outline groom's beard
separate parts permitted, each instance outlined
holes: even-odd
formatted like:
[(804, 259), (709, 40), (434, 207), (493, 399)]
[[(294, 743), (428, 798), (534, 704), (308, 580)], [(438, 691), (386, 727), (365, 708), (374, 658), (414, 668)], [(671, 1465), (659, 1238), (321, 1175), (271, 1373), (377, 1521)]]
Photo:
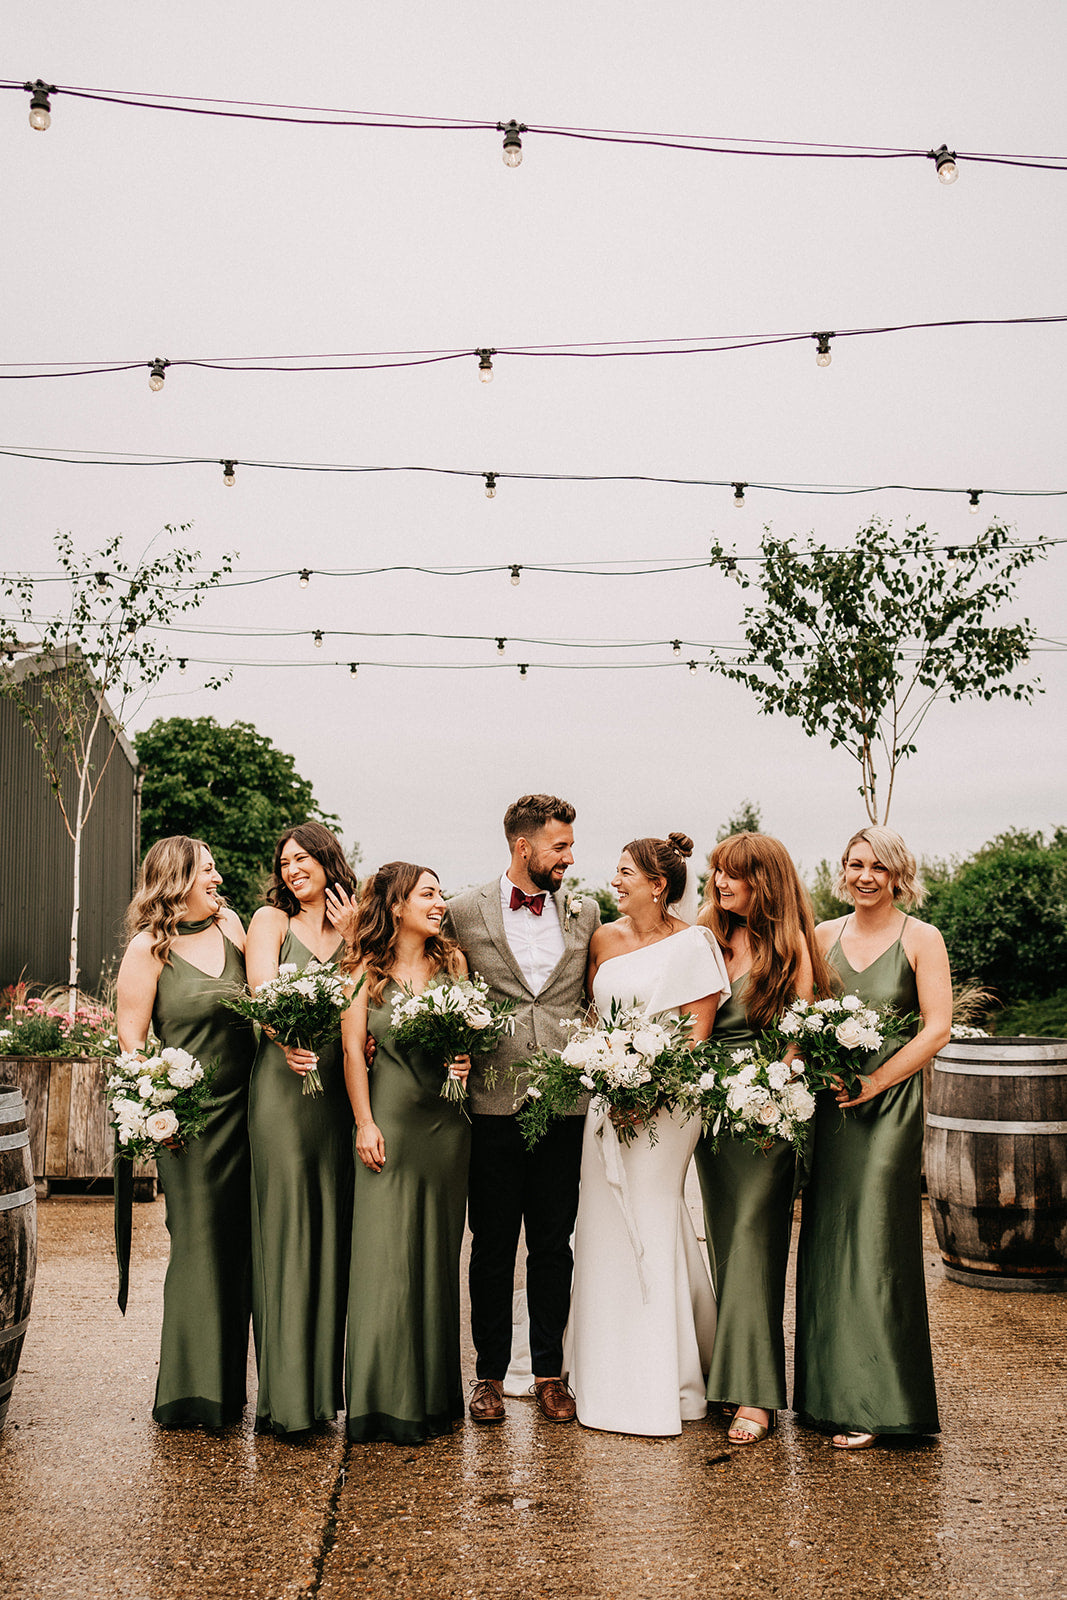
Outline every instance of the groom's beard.
[(532, 864), (527, 863), (527, 874), (538, 890), (551, 894), (557, 893), (562, 884), (564, 873), (556, 869), (534, 870)]

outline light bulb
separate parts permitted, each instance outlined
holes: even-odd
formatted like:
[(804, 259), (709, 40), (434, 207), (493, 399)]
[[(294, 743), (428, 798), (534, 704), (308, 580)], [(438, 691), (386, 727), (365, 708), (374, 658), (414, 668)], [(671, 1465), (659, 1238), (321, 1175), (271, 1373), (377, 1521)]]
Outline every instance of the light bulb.
[(519, 123), (511, 119), (508, 123), (498, 123), (497, 127), (498, 131), (503, 131), (505, 135), (503, 143), (503, 163), (510, 168), (517, 168), (522, 163), (522, 147), (520, 134), (528, 130), (525, 125)]
[(30, 127), (36, 131), (47, 131), (51, 123), (49, 94), (56, 92), (54, 86), (44, 83), (40, 78), (31, 83), (27, 83), (23, 86), (31, 95), (31, 106), (29, 114)]
[(969, 504), (968, 509), (970, 514), (977, 515), (980, 509), (979, 500), (981, 492), (973, 489), (969, 491)]
[(510, 572), (510, 581), (513, 586), (518, 586), (521, 579), (521, 567), (517, 564), (512, 564)]
[(958, 177), (958, 169), (955, 152), (951, 151), (944, 144), (936, 150), (928, 152), (928, 157), (934, 159), (937, 176), (941, 183), (947, 185), (954, 183)]
[(163, 389), (165, 380), (165, 369), (170, 363), (163, 359), (157, 357), (151, 364), (149, 384), (151, 392), (158, 392)]
[(524, 679), (527, 677), (528, 669), (528, 664), (519, 664), (519, 671), (520, 677)]
[(108, 577), (106, 573), (101, 571), (94, 574), (94, 578), (97, 591), (102, 594), (106, 592), (108, 587)]
[(688, 668), (690, 675), (697, 675), (697, 663), (691, 660), (688, 664)]
[(223, 461), (223, 482), (226, 487), (233, 487), (236, 481), (235, 472), (235, 461)]
[(679, 657), (681, 653), (681, 640), (675, 639), (672, 643), (672, 650), (675, 657)]
[(496, 351), (486, 348), (480, 348), (475, 352), (479, 358), (479, 366), (478, 371), (480, 380), (486, 384), (492, 382), (494, 374), (491, 357)]
[(187, 658), (179, 658), (177, 665), (179, 673), (183, 675), (186, 673), (187, 663)]
[(506, 638), (502, 637), (497, 637), (496, 642), (498, 655), (503, 656), (505, 653)]
[(299, 576), (299, 586), (305, 590), (309, 585), (312, 573), (310, 569), (301, 569)]
[(738, 482), (733, 484), (734, 492), (733, 504), (735, 508), (742, 509), (745, 503), (744, 496), (745, 484)]
[(323, 645), (324, 635), (321, 630), (315, 630), (313, 634), (313, 639), (314, 645), (318, 648), (322, 648)]
[(354, 678), (358, 675), (358, 663), (350, 663), (349, 668), (350, 676)]
[(817, 365), (822, 368), (828, 367), (831, 363), (832, 359), (830, 348), (830, 340), (834, 335), (828, 332), (812, 334), (812, 336), (817, 342), (817, 353), (816, 357)]
[(485, 480), (485, 493), (487, 498), (491, 499), (496, 497), (496, 493), (497, 475), (493, 472), (488, 472), (484, 474)]

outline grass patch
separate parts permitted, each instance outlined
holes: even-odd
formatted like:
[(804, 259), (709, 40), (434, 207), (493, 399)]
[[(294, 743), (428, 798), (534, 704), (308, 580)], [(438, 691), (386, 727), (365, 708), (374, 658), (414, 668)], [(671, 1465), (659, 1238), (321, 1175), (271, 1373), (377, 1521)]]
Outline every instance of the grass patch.
[(1020, 1002), (992, 1015), (986, 1025), (991, 1026), (999, 1037), (1013, 1035), (1067, 1038), (1067, 987), (1041, 999)]

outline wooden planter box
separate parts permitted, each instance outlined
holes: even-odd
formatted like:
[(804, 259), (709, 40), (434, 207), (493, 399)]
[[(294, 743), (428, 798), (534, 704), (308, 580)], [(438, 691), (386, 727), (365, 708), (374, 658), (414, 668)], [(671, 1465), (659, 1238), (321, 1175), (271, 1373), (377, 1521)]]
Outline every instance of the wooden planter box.
[[(0, 1080), (21, 1088), (25, 1101), (32, 1163), (39, 1194), (47, 1197), (54, 1181), (73, 1181), (81, 1190), (89, 1190), (95, 1180), (104, 1194), (113, 1182), (114, 1131), (107, 1114), (103, 1080), (111, 1061), (104, 1059), (0, 1056)], [(157, 1183), (155, 1162), (135, 1162), (135, 1198), (147, 1200), (155, 1198)]]

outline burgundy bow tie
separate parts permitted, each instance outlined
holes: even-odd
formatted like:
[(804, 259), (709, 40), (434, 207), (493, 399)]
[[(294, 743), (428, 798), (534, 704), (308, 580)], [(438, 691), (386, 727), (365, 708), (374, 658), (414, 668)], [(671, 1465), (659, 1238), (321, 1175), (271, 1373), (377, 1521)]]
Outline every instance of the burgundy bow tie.
[(513, 887), (510, 902), (510, 910), (515, 911), (525, 907), (536, 916), (541, 916), (543, 911), (546, 896), (544, 892), (528, 895), (517, 887)]

